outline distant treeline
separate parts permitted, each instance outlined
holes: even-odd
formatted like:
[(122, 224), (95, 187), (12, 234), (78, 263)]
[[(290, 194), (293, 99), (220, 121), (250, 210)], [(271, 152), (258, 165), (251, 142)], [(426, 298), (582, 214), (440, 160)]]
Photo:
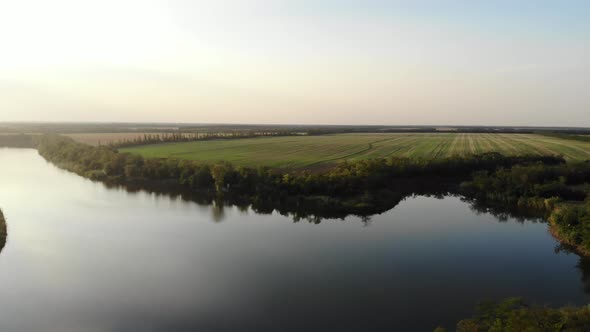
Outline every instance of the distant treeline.
[(585, 135), (581, 134), (576, 134), (560, 132), (538, 132), (536, 133), (545, 136), (563, 139), (568, 140), (572, 140), (586, 142), (590, 142), (590, 134)]
[(187, 133), (183, 132), (165, 133), (155, 133), (145, 134), (129, 139), (124, 139), (107, 144), (111, 147), (116, 148), (121, 148), (142, 145), (181, 142), (202, 141), (216, 139), (230, 139), (245, 138), (266, 137), (287, 136), (302, 135), (302, 133), (285, 131), (252, 131), (214, 132), (201, 132)]
[(451, 132), (474, 133), (529, 133), (534, 132), (551, 132), (569, 134), (590, 134), (590, 128), (538, 127), (483, 126), (457, 126), (447, 125), (441, 126), (425, 125), (299, 125), (263, 124), (205, 124), (183, 123), (71, 123), (11, 122), (13, 123), (0, 123), (0, 133), (70, 134), (77, 133), (142, 133), (146, 132), (157, 133), (222, 133), (255, 131), (256, 132), (294, 132), (312, 134), (359, 133), (398, 132)]
[(36, 144), (35, 136), (31, 135), (20, 134), (12, 135), (0, 135), (0, 147), (26, 148), (35, 148)]

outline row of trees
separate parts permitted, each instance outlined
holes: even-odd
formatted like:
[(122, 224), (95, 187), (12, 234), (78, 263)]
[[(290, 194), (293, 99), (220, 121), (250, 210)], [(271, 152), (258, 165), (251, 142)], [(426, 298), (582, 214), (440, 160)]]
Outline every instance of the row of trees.
[(159, 133), (147, 133), (134, 138), (124, 139), (109, 143), (108, 146), (115, 148), (119, 148), (142, 145), (178, 142), (184, 142), (199, 141), (217, 139), (229, 139), (250, 138), (276, 136), (284, 136), (301, 135), (297, 132), (287, 131), (267, 131), (244, 130), (240, 131), (220, 132), (189, 132)]

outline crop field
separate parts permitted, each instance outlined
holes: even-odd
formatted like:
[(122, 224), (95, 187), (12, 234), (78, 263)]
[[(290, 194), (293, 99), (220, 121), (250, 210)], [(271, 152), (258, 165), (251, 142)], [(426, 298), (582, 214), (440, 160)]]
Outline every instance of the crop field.
[(120, 149), (124, 152), (137, 153), (145, 157), (186, 159), (210, 162), (226, 160), (236, 165), (249, 166), (266, 166), (290, 168), (302, 168), (328, 164), (348, 160), (354, 160), (370, 158), (381, 158), (393, 156), (429, 159), (494, 151), (509, 155), (531, 154), (536, 155), (561, 155), (570, 160), (590, 160), (590, 142), (585, 142), (531, 134), (474, 134), (452, 133), (399, 133), (383, 134), (371, 133), (369, 134), (342, 134), (315, 136), (294, 136), (227, 140), (216, 140), (149, 145)]

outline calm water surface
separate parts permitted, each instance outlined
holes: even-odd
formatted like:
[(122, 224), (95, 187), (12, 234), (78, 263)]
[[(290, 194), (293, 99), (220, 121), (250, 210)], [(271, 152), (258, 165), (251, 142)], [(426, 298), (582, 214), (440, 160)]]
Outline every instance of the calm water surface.
[(32, 150), (0, 149), (0, 203), (8, 222), (8, 241), (0, 257), (0, 331), (399, 331), (430, 331), (439, 324), (450, 326), (463, 317), (468, 316), (479, 301), (519, 295), (540, 303), (556, 305), (583, 304), (589, 301), (583, 280), (587, 274), (581, 266), (588, 266), (577, 255), (555, 252), (556, 242), (548, 233), (546, 224), (511, 220), (501, 222), (492, 215), (473, 213), (468, 204), (455, 197), (440, 199), (424, 197), (408, 198), (395, 208), (364, 223), (357, 217), (324, 221), (318, 225), (305, 222), (293, 223), (291, 218), (277, 214), (263, 215), (233, 207), (217, 208), (144, 192), (131, 193), (118, 189), (110, 189), (61, 170), (47, 163)]

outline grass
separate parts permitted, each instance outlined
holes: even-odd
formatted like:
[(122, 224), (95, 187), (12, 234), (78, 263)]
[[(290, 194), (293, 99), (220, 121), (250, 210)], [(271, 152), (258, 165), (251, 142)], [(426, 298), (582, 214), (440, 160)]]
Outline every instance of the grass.
[(246, 166), (265, 166), (289, 168), (302, 168), (329, 164), (346, 160), (353, 160), (394, 156), (429, 159), (494, 151), (509, 155), (529, 154), (538, 155), (562, 155), (569, 160), (590, 160), (590, 143), (531, 134), (477, 134), (455, 133), (438, 133), (384, 134), (370, 133), (368, 134), (343, 134), (316, 136), (296, 136), (204, 141), (150, 145), (121, 149), (124, 152), (137, 153), (145, 157), (164, 158), (172, 158), (212, 162), (225, 160), (237, 165)]

